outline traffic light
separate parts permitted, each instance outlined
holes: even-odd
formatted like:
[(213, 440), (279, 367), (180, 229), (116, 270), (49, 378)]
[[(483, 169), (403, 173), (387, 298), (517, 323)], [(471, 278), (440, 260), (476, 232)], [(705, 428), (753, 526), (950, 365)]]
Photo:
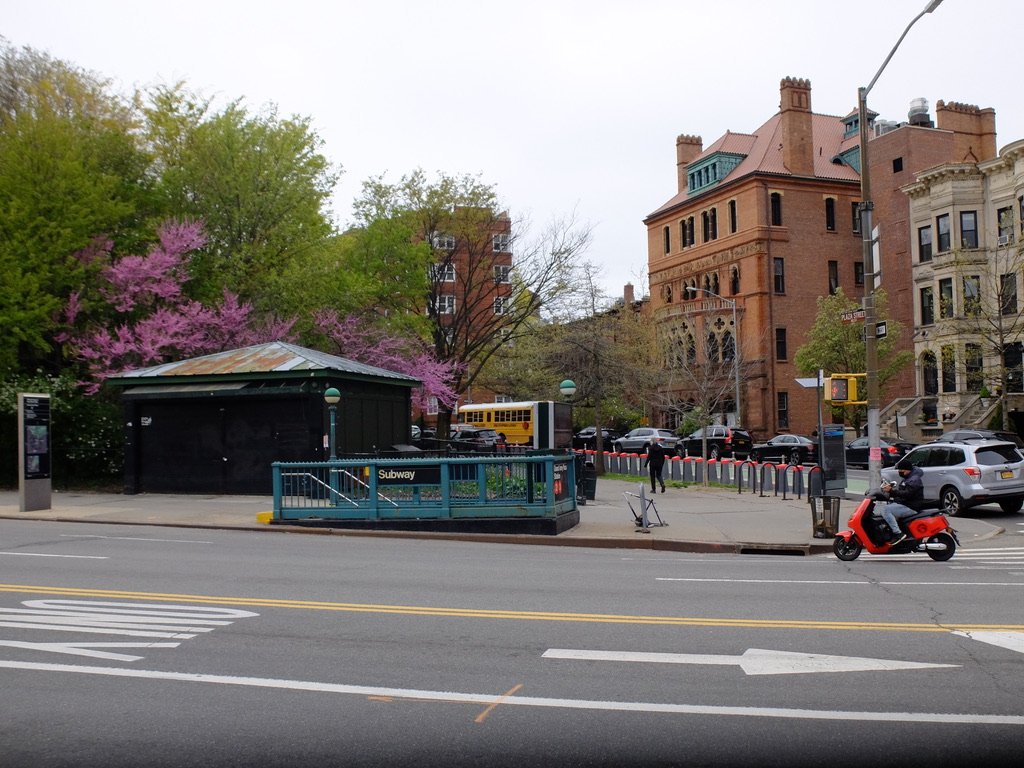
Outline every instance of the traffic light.
[(852, 405), (865, 404), (866, 402), (858, 397), (858, 378), (865, 378), (867, 374), (834, 374), (826, 380), (824, 399), (834, 405)]

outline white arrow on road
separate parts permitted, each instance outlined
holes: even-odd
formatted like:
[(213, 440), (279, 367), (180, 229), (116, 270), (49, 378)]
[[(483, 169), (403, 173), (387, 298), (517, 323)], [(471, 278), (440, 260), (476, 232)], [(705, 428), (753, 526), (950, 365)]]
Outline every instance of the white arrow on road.
[(728, 665), (739, 666), (748, 675), (758, 675), (878, 671), (954, 667), (959, 665), (925, 663), (894, 660), (864, 658), (758, 649), (749, 649), (739, 656), (708, 654), (688, 654), (560, 649), (548, 649), (542, 657), (560, 659), (706, 665)]
[(997, 632), (975, 631), (954, 631), (953, 634), (976, 640), (985, 643), (1005, 648), (1014, 651), (1024, 653), (1024, 633), (1020, 632)]

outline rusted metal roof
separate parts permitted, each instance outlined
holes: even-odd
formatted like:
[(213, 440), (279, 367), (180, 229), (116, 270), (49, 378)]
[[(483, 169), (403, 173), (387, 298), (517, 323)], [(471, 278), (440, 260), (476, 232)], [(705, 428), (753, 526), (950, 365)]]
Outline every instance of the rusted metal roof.
[(138, 384), (140, 380), (148, 380), (192, 377), (230, 376), (235, 379), (249, 375), (255, 378), (259, 375), (277, 375), (308, 370), (314, 376), (318, 371), (342, 373), (357, 377), (386, 380), (399, 384), (418, 385), (420, 381), (409, 376), (322, 352), (278, 341), (203, 356), (124, 372), (107, 380), (114, 385)]

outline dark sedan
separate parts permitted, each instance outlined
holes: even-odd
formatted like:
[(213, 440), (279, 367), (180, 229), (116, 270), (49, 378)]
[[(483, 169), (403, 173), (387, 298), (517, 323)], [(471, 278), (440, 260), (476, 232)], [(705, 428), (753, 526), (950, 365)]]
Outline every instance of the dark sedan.
[[(572, 444), (574, 448), (596, 450), (596, 427), (586, 427), (574, 435)], [(611, 450), (614, 441), (621, 436), (620, 434), (611, 430), (602, 428), (602, 446), (605, 451)]]
[[(881, 452), (882, 467), (891, 467), (912, 449), (918, 447), (916, 443), (896, 440), (890, 441), (879, 438), (879, 445)], [(847, 466), (862, 466), (867, 467), (869, 462), (869, 437), (860, 437), (847, 444), (845, 450), (846, 462)]]
[(818, 447), (816, 442), (805, 436), (790, 434), (782, 434), (774, 437), (766, 442), (754, 444), (749, 452), (750, 459), (756, 462), (767, 462), (797, 464), (817, 463)]

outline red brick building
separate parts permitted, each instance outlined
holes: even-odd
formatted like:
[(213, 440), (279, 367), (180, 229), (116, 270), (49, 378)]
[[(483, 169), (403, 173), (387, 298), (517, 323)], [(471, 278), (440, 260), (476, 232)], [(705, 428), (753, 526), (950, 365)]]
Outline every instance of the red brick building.
[[(728, 364), (738, 345), (742, 374), (739, 409), (730, 399), (718, 417), (766, 437), (782, 430), (809, 434), (817, 424), (817, 393), (799, 386), (793, 357), (815, 320), (817, 298), (841, 288), (848, 297), (861, 297), (865, 291), (858, 207), (860, 196), (859, 118), (856, 110), (845, 117), (816, 114), (811, 109), (811, 88), (808, 80), (786, 78), (780, 82), (780, 111), (749, 135), (728, 132), (705, 150), (700, 136), (677, 137), (678, 193), (646, 218), (652, 313), (668, 343), (692, 358), (709, 352)], [(899, 187), (913, 182), (915, 172), (941, 163), (989, 159), (995, 155), (994, 113), (988, 109), (937, 102), (937, 127), (932, 127), (924, 100), (915, 100), (908, 124), (872, 122), (870, 152), (875, 223), (879, 227), (881, 284), (889, 295), (889, 314), (906, 328), (900, 347), (912, 351), (914, 328), (909, 201)], [(915, 394), (915, 372), (911, 367), (882, 394), (882, 402)], [(689, 398), (684, 388), (674, 389), (669, 355), (665, 395), (681, 404)], [(671, 427), (671, 409), (665, 410), (660, 422)]]

